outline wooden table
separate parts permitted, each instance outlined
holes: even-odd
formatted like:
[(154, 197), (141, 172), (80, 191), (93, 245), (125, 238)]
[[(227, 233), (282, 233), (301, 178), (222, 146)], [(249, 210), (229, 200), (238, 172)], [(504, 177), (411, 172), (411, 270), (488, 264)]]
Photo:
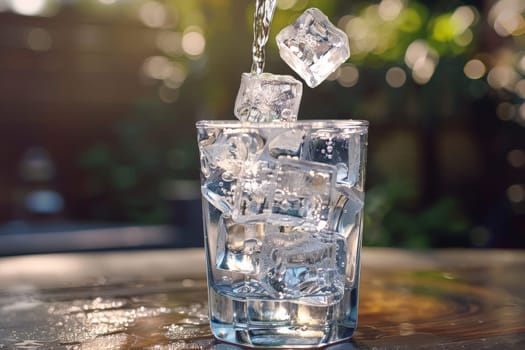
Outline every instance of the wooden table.
[[(222, 344), (213, 339), (208, 327), (203, 251), (199, 249), (99, 253), (38, 255), (0, 258), (0, 349), (235, 349), (232, 345)], [(450, 250), (419, 252), (389, 249), (363, 249), (359, 326), (352, 341), (331, 347), (338, 349), (525, 349), (525, 251)]]

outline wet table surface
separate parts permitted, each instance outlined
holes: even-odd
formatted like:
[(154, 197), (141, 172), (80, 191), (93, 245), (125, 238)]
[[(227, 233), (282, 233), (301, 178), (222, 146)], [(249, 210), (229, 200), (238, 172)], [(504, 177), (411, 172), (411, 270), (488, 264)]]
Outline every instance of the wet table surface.
[[(130, 252), (38, 255), (0, 258), (0, 349), (233, 349), (237, 347), (215, 341), (208, 327), (203, 249)], [(525, 349), (525, 251), (450, 250), (421, 252), (387, 249), (364, 249), (362, 260), (362, 275), (358, 329), (351, 341), (330, 348), (338, 349)]]

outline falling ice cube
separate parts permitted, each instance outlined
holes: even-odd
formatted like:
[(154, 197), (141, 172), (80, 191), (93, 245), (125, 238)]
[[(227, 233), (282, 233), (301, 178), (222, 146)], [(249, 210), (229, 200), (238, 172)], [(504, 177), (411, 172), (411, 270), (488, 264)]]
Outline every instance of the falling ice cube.
[(249, 163), (245, 165), (238, 181), (234, 196), (233, 219), (237, 222), (244, 223), (262, 220), (269, 215), (269, 205), (275, 189), (275, 164), (265, 161), (256, 161), (258, 162)]
[(263, 223), (249, 224), (238, 224), (227, 218), (222, 215), (219, 221), (217, 242), (216, 261), (217, 268), (224, 270), (244, 273), (255, 274), (259, 272), (259, 268), (260, 254), (265, 231)]
[(236, 117), (241, 121), (254, 122), (293, 121), (297, 119), (302, 93), (302, 83), (290, 76), (282, 75), (276, 75), (268, 73), (257, 74), (253, 73), (242, 73), (240, 88), (235, 103), (234, 112)]
[(336, 169), (334, 166), (312, 162), (285, 158), (280, 157), (277, 161), (277, 165), (275, 187), (271, 205), (271, 215), (268, 221), (285, 226), (290, 225), (302, 225), (320, 229), (324, 227), (329, 213), (331, 196), (335, 183), (335, 177)]
[(314, 8), (310, 8), (303, 13), (293, 24), (283, 29), (276, 37), (278, 47), (281, 58), (295, 71), (302, 77), (308, 86), (312, 88), (317, 86), (323, 81), (343, 63), (350, 57), (350, 52), (348, 38), (346, 34), (331, 23), (327, 17), (318, 9)]

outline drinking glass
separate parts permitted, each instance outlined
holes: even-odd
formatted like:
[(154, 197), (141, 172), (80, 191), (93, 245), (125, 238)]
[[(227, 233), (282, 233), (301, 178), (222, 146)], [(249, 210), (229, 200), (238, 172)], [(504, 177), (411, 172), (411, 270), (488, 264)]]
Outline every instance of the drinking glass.
[(357, 326), (360, 254), (363, 220), (364, 188), (368, 122), (355, 120), (310, 120), (293, 122), (245, 123), (238, 121), (200, 121), (196, 123), (201, 165), (201, 185), (210, 318), (211, 329), (215, 337), (222, 341), (253, 347), (310, 347), (321, 346), (349, 339)]

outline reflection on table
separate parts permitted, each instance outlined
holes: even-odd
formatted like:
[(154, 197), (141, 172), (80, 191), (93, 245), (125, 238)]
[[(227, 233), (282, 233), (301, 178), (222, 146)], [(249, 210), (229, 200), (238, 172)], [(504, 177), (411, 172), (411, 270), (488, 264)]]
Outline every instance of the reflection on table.
[[(236, 347), (214, 341), (208, 326), (204, 257), (202, 249), (131, 252), (38, 255), (4, 258), (0, 260), (0, 349), (231, 349)], [(525, 349), (525, 282), (521, 277), (525, 268), (525, 251), (475, 251), (467, 250), (418, 252), (384, 249), (364, 249), (360, 295), (359, 327), (351, 342), (335, 345), (331, 349)]]

